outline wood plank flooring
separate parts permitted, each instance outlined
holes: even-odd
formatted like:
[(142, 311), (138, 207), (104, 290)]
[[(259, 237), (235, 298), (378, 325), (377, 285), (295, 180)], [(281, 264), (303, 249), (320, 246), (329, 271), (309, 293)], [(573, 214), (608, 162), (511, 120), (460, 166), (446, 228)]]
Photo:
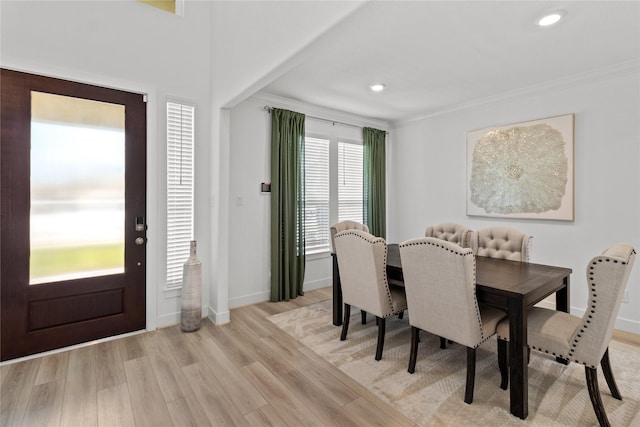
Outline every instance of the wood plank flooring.
[(412, 422), (270, 322), (264, 317), (331, 298), (331, 287), (310, 292), (289, 302), (258, 304), (231, 310), (231, 324), (216, 326), (206, 319), (197, 332), (183, 333), (175, 326), (7, 365), (1, 366), (0, 425), (4, 427), (25, 426), (283, 426), (415, 426)]

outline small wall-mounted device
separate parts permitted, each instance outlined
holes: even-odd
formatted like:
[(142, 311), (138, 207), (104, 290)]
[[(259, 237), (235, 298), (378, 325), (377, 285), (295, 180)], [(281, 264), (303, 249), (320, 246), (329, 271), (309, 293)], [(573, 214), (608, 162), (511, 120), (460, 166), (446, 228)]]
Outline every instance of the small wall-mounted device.
[(261, 192), (264, 193), (270, 193), (271, 191), (271, 183), (269, 182), (265, 182), (261, 183)]

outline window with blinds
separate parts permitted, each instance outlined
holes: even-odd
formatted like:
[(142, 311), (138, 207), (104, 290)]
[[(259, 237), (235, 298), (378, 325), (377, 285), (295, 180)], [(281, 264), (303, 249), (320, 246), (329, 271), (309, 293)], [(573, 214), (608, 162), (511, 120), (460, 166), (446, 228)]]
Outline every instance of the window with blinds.
[(194, 198), (194, 119), (195, 107), (179, 103), (167, 102), (167, 288), (174, 288), (182, 286), (182, 274), (184, 262), (188, 259), (190, 252), (190, 242), (193, 238)]
[(332, 139), (305, 137), (305, 146), (304, 175), (305, 183), (305, 223), (306, 253), (310, 254), (331, 251), (331, 245), (329, 228), (333, 222), (351, 220), (363, 223), (363, 147), (361, 143), (353, 142), (339, 141)]
[(330, 250), (329, 219), (330, 200), (329, 161), (329, 154), (330, 140), (306, 137), (304, 154), (305, 194), (305, 250), (307, 254), (315, 253)]
[(344, 142), (338, 141), (338, 221), (352, 220), (364, 224), (363, 217), (363, 144)]

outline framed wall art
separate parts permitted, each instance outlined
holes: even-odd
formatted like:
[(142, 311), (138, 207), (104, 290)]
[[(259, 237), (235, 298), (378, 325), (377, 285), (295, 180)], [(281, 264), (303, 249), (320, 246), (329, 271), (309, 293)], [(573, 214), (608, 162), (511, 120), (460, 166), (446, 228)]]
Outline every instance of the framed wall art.
[(467, 215), (498, 217), (562, 220), (572, 221), (574, 217), (574, 113), (502, 126), (496, 126), (467, 132)]

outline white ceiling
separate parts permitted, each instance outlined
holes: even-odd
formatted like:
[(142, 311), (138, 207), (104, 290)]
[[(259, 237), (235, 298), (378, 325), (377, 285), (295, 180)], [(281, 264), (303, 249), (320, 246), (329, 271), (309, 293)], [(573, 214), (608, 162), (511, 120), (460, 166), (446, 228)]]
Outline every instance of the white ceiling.
[[(436, 113), (529, 88), (576, 79), (591, 73), (605, 73), (612, 69), (638, 69), (640, 56), (640, 1), (416, 1), (372, 1), (365, 4), (331, 29), (283, 67), (284, 73), (264, 88), (265, 92), (363, 116), (391, 121), (399, 121)], [(547, 11), (565, 10), (566, 18), (558, 25), (545, 29), (535, 26), (535, 20)], [(387, 87), (383, 93), (372, 93), (367, 87), (374, 82), (384, 82)]]

